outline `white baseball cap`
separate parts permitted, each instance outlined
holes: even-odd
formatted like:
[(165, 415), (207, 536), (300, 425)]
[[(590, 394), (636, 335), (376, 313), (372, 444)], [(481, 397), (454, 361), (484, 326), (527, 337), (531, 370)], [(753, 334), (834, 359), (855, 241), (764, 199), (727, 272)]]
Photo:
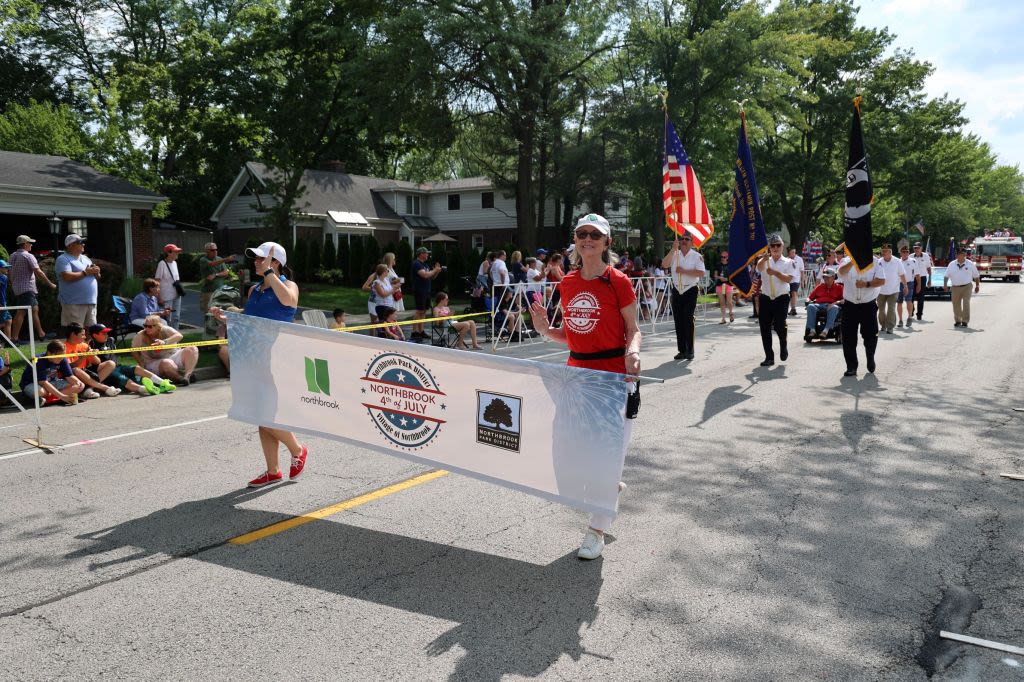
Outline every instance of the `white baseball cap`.
[(64, 242), (65, 248), (77, 242), (86, 242), (85, 238), (77, 234), (72, 233), (67, 235)]
[(286, 265), (287, 257), (285, 249), (279, 244), (275, 242), (265, 242), (254, 248), (248, 248), (245, 252), (248, 257), (253, 258), (265, 258), (273, 251), (273, 259), (277, 260), (282, 265)]
[(574, 231), (584, 226), (592, 226), (598, 229), (600, 233), (606, 236), (610, 234), (610, 227), (608, 222), (604, 217), (597, 214), (589, 213), (580, 218), (574, 228)]

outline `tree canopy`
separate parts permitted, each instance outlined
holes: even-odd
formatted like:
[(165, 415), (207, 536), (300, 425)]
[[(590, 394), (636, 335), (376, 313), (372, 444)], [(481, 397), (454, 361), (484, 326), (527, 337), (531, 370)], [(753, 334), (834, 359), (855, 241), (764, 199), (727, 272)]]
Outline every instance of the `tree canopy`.
[(258, 160), (277, 170), (271, 189), (279, 200), (269, 219), (284, 229), (293, 210), (303, 208), (302, 170), (342, 159), (350, 172), (422, 181), (483, 174), (515, 200), (520, 246), (527, 249), (565, 238), (580, 205), (600, 208), (614, 196), (630, 197), (629, 224), (660, 252), (664, 237), (661, 191), (662, 112), (660, 94), (701, 179), (721, 239), (725, 239), (739, 103), (744, 103), (766, 220), (771, 230), (785, 225), (798, 248), (812, 234), (834, 243), (841, 232), (844, 170), (853, 95), (863, 94), (863, 122), (876, 193), (875, 228), (880, 238), (902, 234), (919, 221), (940, 238), (1024, 225), (1024, 181), (1019, 168), (1002, 165), (986, 142), (965, 132), (963, 103), (924, 94), (931, 66), (900, 47), (898, 36), (858, 24), (858, 7), (850, 0), (781, 0), (771, 4), (739, 0), (370, 0), (289, 2), (285, 0), (15, 0), (0, 9), (0, 149), (66, 155), (168, 195), (172, 218), (204, 225), (244, 161)]

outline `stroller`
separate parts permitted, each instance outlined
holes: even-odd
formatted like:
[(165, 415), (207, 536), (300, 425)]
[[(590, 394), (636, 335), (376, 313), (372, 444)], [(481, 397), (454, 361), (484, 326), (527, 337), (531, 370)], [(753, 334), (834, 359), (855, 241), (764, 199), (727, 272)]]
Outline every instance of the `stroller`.
[[(219, 288), (211, 295), (210, 306), (223, 308), (234, 307), (242, 308), (242, 297), (240, 291), (237, 287), (226, 285)], [(217, 320), (207, 312), (204, 319), (204, 328), (203, 339), (208, 340), (226, 337), (225, 324)]]
[[(464, 288), (464, 292), (470, 299), (470, 305), (464, 309), (464, 313), (484, 313), (492, 310), (492, 303), (486, 291), (474, 277), (465, 276), (461, 278)], [(481, 315), (473, 318), (476, 322), (481, 339), (485, 341), (490, 340), (492, 332), (491, 316)]]

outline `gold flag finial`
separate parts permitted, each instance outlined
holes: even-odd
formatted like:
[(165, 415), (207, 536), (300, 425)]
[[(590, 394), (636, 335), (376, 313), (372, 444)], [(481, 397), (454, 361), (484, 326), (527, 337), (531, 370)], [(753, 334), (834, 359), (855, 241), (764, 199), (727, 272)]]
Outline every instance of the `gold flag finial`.
[(862, 100), (862, 95), (858, 95), (853, 98), (853, 103), (858, 113), (859, 115), (860, 113), (860, 108)]
[(663, 90), (658, 93), (662, 101), (662, 107), (663, 111), (667, 113), (667, 106), (668, 90)]

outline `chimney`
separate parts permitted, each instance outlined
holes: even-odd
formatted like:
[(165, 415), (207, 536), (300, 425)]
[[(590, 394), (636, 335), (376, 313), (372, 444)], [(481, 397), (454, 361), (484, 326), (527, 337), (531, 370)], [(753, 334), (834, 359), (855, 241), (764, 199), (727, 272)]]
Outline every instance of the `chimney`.
[(346, 163), (343, 161), (334, 159), (323, 160), (320, 166), (320, 170), (339, 173), (346, 173)]

